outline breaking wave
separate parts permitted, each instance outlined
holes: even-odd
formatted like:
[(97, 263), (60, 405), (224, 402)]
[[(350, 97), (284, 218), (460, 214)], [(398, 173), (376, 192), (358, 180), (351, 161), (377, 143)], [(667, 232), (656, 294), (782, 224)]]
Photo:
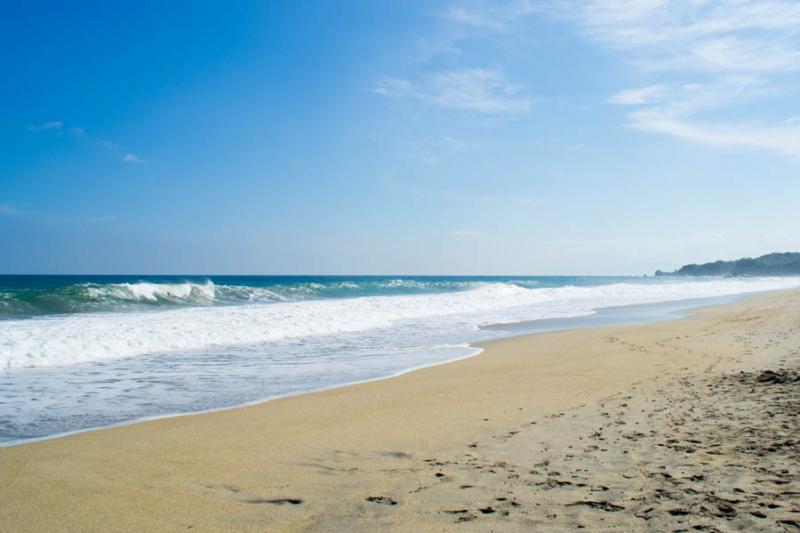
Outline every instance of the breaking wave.
[(14, 291), (0, 291), (0, 315), (10, 316), (19, 315), (38, 315), (103, 311), (133, 310), (159, 307), (198, 306), (260, 302), (265, 303), (281, 301), (287, 299), (275, 292), (265, 288), (233, 285), (216, 285), (209, 280), (202, 283), (187, 282), (173, 283), (136, 282), (130, 283), (110, 283), (106, 284), (88, 283), (61, 286), (45, 289), (26, 289)]
[[(586, 315), (605, 307), (671, 301), (800, 286), (798, 278), (752, 278), (640, 283), (613, 283), (594, 286), (524, 287), (512, 282), (474, 283), (464, 290), (413, 294), (292, 300), (274, 290), (259, 287), (215, 285), (211, 282), (163, 284), (141, 282), (98, 285), (85, 284), (78, 288), (84, 301), (97, 303), (112, 302), (116, 310), (112, 313), (77, 313), (0, 321), (0, 368), (53, 366), (108, 359), (177, 352), (222, 351), (230, 347), (253, 346), (281, 340), (354, 333), (380, 329), (396, 331), (398, 335), (413, 336), (415, 331), (475, 329), (486, 324)], [(119, 306), (128, 303), (143, 306), (179, 306), (149, 313), (137, 310), (119, 311)], [(241, 305), (213, 305), (221, 302), (235, 302)]]

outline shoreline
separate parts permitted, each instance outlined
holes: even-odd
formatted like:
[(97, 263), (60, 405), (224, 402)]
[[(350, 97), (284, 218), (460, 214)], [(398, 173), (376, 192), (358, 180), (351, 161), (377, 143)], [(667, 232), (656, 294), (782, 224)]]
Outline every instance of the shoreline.
[[(631, 326), (613, 326), (517, 336), (478, 344), (482, 354), (384, 379), (208, 413), (165, 418), (0, 448), (0, 512), (15, 531), (39, 531), (53, 528), (91, 530), (114, 529), (173, 530), (191, 526), (199, 530), (317, 529), (330, 517), (333, 530), (367, 525), (420, 524), (441, 529), (454, 520), (446, 511), (428, 512), (407, 521), (417, 507), (447, 502), (443, 498), (418, 503), (414, 491), (400, 490), (433, 464), (427, 459), (455, 454), (477, 442), (504, 443), (535, 421), (544, 424), (548, 417), (638, 387), (699, 372), (743, 369), (774, 361), (779, 347), (797, 346), (792, 311), (800, 301), (800, 290), (782, 290), (749, 296), (739, 303), (693, 309), (689, 318)], [(737, 340), (746, 326), (764, 343), (743, 348)], [(440, 481), (454, 474), (436, 475)]]
[[(542, 319), (524, 322), (490, 324), (478, 329), (488, 331), (497, 331), (500, 336), (464, 345), (463, 348), (473, 352), (465, 355), (412, 367), (387, 375), (313, 389), (267, 397), (233, 405), (195, 411), (179, 412), (140, 418), (109, 425), (69, 431), (50, 435), (0, 443), (0, 449), (10, 447), (21, 446), (85, 433), (117, 428), (164, 419), (214, 413), (260, 405), (270, 402), (309, 394), (320, 393), (347, 387), (395, 378), (413, 372), (441, 365), (446, 365), (481, 355), (485, 350), (485, 345), (501, 340), (553, 332), (617, 326), (645, 325), (659, 322), (689, 318), (694, 310), (737, 303), (750, 297), (793, 289), (780, 289), (775, 291), (752, 292), (642, 304), (602, 307), (587, 315)], [(616, 322), (603, 320), (605, 313), (626, 310), (634, 312)], [(635, 310), (653, 313), (648, 319), (640, 320)], [(547, 326), (543, 326), (550, 323), (563, 325)], [(671, 308), (667, 311), (661, 311), (663, 307)]]

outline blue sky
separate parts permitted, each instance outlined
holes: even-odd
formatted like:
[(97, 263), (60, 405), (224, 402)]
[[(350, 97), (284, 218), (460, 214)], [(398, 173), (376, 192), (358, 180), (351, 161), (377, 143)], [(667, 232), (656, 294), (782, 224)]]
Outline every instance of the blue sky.
[(0, 144), (0, 273), (193, 273), (642, 274), (691, 262), (800, 249), (800, 4), (785, 0), (592, 1), (583, 2), (357, 1), (336, 2), (26, 2), (6, 5), (0, 24)]

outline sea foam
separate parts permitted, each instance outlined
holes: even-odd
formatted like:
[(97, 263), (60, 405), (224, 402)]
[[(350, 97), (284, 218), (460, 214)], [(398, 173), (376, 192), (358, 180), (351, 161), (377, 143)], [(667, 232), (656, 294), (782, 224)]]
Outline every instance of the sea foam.
[[(570, 286), (547, 288), (526, 288), (513, 283), (480, 283), (467, 290), (443, 293), (289, 301), (268, 290), (240, 287), (228, 288), (248, 293), (238, 300), (259, 302), (227, 306), (208, 306), (140, 311), (54, 315), (18, 320), (0, 320), (0, 368), (43, 367), (165, 353), (218, 351), (233, 347), (250, 347), (277, 341), (397, 328), (407, 335), (417, 328), (432, 328), (473, 330), (486, 324), (586, 315), (604, 307), (693, 299), (800, 286), (800, 278), (754, 278), (747, 279), (685, 280), (644, 283), (617, 283), (587, 287)], [(149, 301), (172, 300), (213, 301), (220, 297), (220, 288), (209, 283), (158, 284), (154, 283), (114, 284), (88, 288), (96, 291), (93, 297)]]
[(86, 286), (86, 293), (88, 297), (96, 300), (109, 299), (128, 301), (156, 303), (161, 300), (177, 302), (184, 301), (191, 301), (200, 302), (205, 301), (212, 302), (216, 296), (216, 291), (213, 282), (209, 281), (203, 284), (189, 283), (152, 283), (144, 282)]

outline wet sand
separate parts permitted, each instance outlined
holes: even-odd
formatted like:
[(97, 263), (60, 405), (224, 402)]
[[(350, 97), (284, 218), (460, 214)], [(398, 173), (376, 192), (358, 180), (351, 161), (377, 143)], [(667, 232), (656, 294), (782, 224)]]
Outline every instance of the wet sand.
[(400, 530), (654, 530), (800, 530), (800, 427), (800, 291), (792, 290), (753, 296), (739, 303), (697, 310), (691, 318), (645, 325), (609, 327), (531, 335), (488, 343), (480, 356), (388, 379), (226, 411), (154, 421), (0, 449), (0, 531), (129, 531)]

